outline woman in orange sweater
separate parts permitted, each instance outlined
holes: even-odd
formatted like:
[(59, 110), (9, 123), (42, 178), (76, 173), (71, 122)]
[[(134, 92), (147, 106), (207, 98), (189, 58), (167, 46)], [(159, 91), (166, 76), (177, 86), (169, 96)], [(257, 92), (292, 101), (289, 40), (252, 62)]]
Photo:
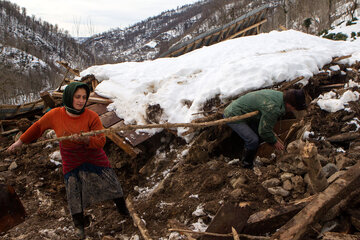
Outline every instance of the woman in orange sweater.
[[(60, 149), (68, 203), (77, 233), (80, 238), (85, 238), (84, 228), (86, 220), (83, 214), (83, 210), (87, 207), (97, 202), (106, 200), (113, 199), (119, 212), (123, 215), (128, 215), (128, 211), (126, 207), (121, 186), (114, 171), (111, 167), (108, 159), (103, 149), (106, 140), (104, 134), (92, 136), (79, 136), (73, 139), (60, 141)], [(28, 144), (37, 139), (48, 129), (53, 129), (58, 137), (72, 135), (90, 131), (104, 129), (97, 113), (85, 108), (90, 93), (90, 89), (85, 83), (73, 82), (66, 87), (63, 96), (63, 101), (64, 107), (60, 107), (53, 109), (47, 113), (30, 127), (19, 139), (8, 148), (9, 153), (24, 143)]]

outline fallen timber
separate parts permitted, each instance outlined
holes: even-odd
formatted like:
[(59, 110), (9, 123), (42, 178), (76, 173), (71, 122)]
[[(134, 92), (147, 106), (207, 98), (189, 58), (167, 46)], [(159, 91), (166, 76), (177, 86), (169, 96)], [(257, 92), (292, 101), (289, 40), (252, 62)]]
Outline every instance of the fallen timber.
[[(86, 132), (80, 134), (76, 134), (72, 135), (49, 139), (26, 145), (23, 145), (23, 148), (27, 147), (31, 147), (43, 145), (50, 142), (58, 141), (67, 140), (79, 137), (90, 136), (101, 134), (110, 134), (118, 131), (127, 130), (141, 129), (160, 128), (168, 129), (181, 127), (202, 128), (212, 126), (225, 124), (230, 122), (234, 122), (254, 116), (258, 114), (258, 111), (254, 111), (243, 115), (227, 118), (209, 122), (193, 123), (169, 123), (159, 124), (137, 125), (125, 125), (118, 127)], [(1, 148), (0, 153), (6, 150), (2, 149)]]
[(303, 239), (302, 238), (311, 225), (315, 223), (321, 219), (329, 210), (357, 188), (360, 186), (360, 162), (352, 167), (338, 179), (322, 192), (317, 195), (308, 205), (277, 231), (271, 238), (273, 240), (292, 239), (295, 240)]

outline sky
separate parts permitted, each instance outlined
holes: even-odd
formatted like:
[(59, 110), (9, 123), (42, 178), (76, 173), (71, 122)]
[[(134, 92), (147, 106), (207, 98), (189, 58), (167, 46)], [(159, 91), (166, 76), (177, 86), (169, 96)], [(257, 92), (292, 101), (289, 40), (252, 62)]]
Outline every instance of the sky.
[[(101, 82), (96, 89), (97, 94), (112, 99), (113, 103), (109, 105), (109, 110), (114, 110), (119, 117), (124, 119), (126, 124), (145, 124), (147, 106), (159, 104), (163, 111), (160, 123), (187, 123), (203, 115), (198, 114), (206, 101), (218, 95), (223, 101), (247, 91), (271, 86), (284, 81), (289, 81), (301, 76), (305, 77), (301, 84), (306, 85), (309, 78), (318, 73), (323, 66), (331, 62), (334, 57), (352, 55), (352, 57), (343, 60), (339, 63), (353, 63), (360, 60), (360, 40), (350, 41), (335, 41), (320, 37), (307, 34), (293, 30), (280, 32), (276, 31), (229, 40), (193, 51), (175, 58), (162, 58), (151, 61), (139, 62), (130, 62), (93, 66), (81, 72), (81, 77), (92, 73)], [(338, 96), (331, 94), (324, 96), (318, 105), (328, 111), (335, 111), (346, 108), (347, 102), (359, 99), (359, 93), (348, 93), (344, 96)], [(187, 129), (178, 128), (179, 137)]]
[(198, 0), (120, 0), (104, 0), (100, 1), (96, 0), (65, 0), (61, 1), (57, 0), (11, 0), (9, 1), (15, 3), (21, 7), (26, 7), (28, 17), (33, 15), (54, 25), (58, 24), (59, 28), (67, 30), (72, 37), (84, 37), (118, 28), (125, 28), (150, 17), (159, 15), (163, 11), (174, 9), (180, 6), (197, 2)]

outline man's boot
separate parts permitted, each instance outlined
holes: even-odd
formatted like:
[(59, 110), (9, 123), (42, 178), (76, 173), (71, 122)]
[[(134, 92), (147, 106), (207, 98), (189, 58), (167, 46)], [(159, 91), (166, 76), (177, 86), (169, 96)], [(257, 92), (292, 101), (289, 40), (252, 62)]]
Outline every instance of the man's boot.
[(257, 152), (257, 148), (256, 150), (249, 150), (245, 149), (243, 153), (241, 161), (241, 165), (243, 168), (252, 169), (254, 165), (253, 166), (253, 162)]

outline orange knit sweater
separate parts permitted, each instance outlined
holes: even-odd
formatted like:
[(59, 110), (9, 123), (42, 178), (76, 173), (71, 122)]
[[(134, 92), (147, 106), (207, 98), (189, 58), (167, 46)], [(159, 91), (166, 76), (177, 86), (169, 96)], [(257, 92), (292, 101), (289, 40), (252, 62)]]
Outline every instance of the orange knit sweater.
[[(21, 141), (25, 143), (29, 143), (39, 138), (43, 134), (45, 130), (49, 129), (53, 129), (58, 137), (71, 135), (73, 134), (95, 130), (99, 130), (103, 129), (102, 124), (98, 116), (94, 111), (87, 109), (80, 116), (76, 117), (72, 117), (67, 114), (64, 107), (60, 107), (51, 110), (47, 113), (40, 119), (36, 122), (20, 137)], [(103, 133), (95, 136), (91, 136), (90, 139), (89, 145), (83, 147), (95, 149), (101, 148), (105, 145), (106, 139)], [(62, 140), (62, 146), (68, 148), (79, 147), (79, 144), (84, 144), (75, 141), (67, 140)]]

